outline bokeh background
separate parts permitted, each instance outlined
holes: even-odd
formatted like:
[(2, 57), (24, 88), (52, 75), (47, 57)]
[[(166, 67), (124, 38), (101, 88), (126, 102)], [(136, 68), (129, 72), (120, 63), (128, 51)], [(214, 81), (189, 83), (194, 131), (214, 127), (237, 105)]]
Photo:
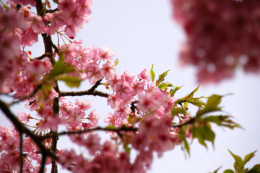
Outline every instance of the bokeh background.
[[(181, 68), (178, 64), (178, 55), (181, 44), (185, 39), (185, 35), (182, 29), (172, 18), (172, 10), (169, 0), (126, 0), (122, 1), (114, 0), (94, 0), (92, 8), (91, 20), (77, 35), (76, 39), (83, 39), (83, 46), (95, 45), (99, 47), (106, 46), (115, 52), (115, 59), (119, 58), (119, 63), (116, 68), (118, 73), (122, 73), (126, 70), (136, 75), (138, 74), (145, 68), (149, 71), (153, 63), (156, 76), (169, 69), (171, 70), (165, 80), (170, 82), (175, 86), (184, 86), (174, 95), (177, 97), (183, 97), (194, 89), (199, 85), (196, 81), (194, 67), (189, 67)], [(176, 146), (174, 150), (165, 153), (162, 158), (158, 158), (155, 153), (152, 167), (147, 173), (170, 173), (174, 172), (179, 173), (202, 173), (211, 172), (221, 166), (223, 166), (219, 173), (228, 168), (233, 168), (233, 159), (227, 150), (229, 149), (234, 153), (242, 157), (249, 153), (260, 149), (260, 75), (248, 75), (243, 73), (239, 68), (234, 78), (230, 80), (214, 85), (201, 86), (195, 96), (209, 96), (213, 94), (217, 94), (224, 95), (230, 93), (234, 94), (223, 98), (222, 104), (224, 112), (234, 116), (235, 121), (241, 125), (243, 129), (230, 130), (212, 126), (216, 134), (215, 147), (208, 143), (208, 150), (199, 144), (195, 139), (191, 145), (191, 155), (186, 158), (180, 146)], [(107, 105), (106, 99), (88, 96), (70, 98), (73, 103), (76, 98), (79, 100), (90, 100), (93, 108), (102, 116), (99, 123), (100, 127), (105, 125), (103, 121), (108, 112), (113, 112)], [(67, 137), (61, 137), (58, 143), (58, 149), (71, 148), (75, 148), (78, 153), (84, 152), (82, 148), (76, 148)], [(40, 35), (39, 42), (32, 47), (26, 49), (32, 51), (32, 57), (36, 57), (42, 55), (44, 50)], [(87, 82), (83, 82), (79, 88), (67, 88), (63, 83), (59, 83), (61, 90), (65, 91), (70, 90), (85, 90), (90, 87)], [(255, 164), (260, 163), (260, 151), (258, 151), (255, 156), (246, 166), (251, 168)], [(29, 110), (25, 109), (23, 104), (12, 106), (12, 111), (16, 113)], [(0, 124), (7, 126), (11, 124), (0, 111)], [(102, 140), (109, 139), (107, 134), (101, 133)], [(190, 110), (193, 115), (198, 110), (191, 106)], [(54, 43), (57, 43), (57, 36), (52, 36)], [(106, 91), (104, 86), (101, 86), (97, 89)], [(135, 158), (135, 153), (132, 152), (131, 156)], [(67, 172), (65, 169), (58, 172)], [(1, 97), (7, 101), (10, 99)], [(60, 130), (65, 129), (62, 126)]]

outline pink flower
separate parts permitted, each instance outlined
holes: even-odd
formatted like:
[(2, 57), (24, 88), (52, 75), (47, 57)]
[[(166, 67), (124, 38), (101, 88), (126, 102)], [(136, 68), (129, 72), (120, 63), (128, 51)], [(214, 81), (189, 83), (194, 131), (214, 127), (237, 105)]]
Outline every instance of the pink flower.
[(91, 84), (95, 84), (98, 80), (102, 79), (103, 75), (102, 77), (101, 70), (100, 71), (99, 66), (95, 63), (93, 63), (91, 64), (87, 67), (88, 72), (87, 73), (87, 74), (89, 78), (89, 83)]
[(81, 109), (85, 111), (91, 108), (92, 107), (89, 101), (87, 100), (83, 100), (85, 101), (80, 102), (76, 99), (75, 105), (76, 105)]
[(40, 33), (45, 27), (45, 25), (41, 17), (42, 16), (34, 15), (36, 16), (31, 16), (27, 18), (28, 22), (29, 20), (31, 25), (35, 33)]
[(99, 55), (101, 60), (112, 60), (112, 58), (110, 57), (112, 57), (116, 54), (108, 48), (106, 47), (102, 47), (102, 49), (99, 49)]
[(107, 105), (108, 105), (112, 106), (110, 107), (114, 109), (116, 107), (118, 107), (121, 102), (122, 102), (120, 98), (116, 97), (114, 94), (110, 94), (107, 100)]
[(77, 1), (79, 5), (79, 10), (86, 14), (91, 14), (91, 12), (90, 5), (91, 7), (93, 3), (92, 0), (79, 0)]
[(132, 91), (132, 95), (135, 95), (143, 92), (144, 90), (145, 82), (144, 81), (140, 81), (136, 79), (134, 79), (132, 85), (133, 90)]
[(93, 112), (92, 110), (88, 116), (89, 121), (95, 126), (99, 125), (98, 124), (98, 119), (100, 119), (100, 115), (96, 113), (96, 110), (93, 110)]
[(134, 79), (134, 74), (128, 72), (128, 70), (126, 70), (121, 77), (123, 81), (127, 82), (130, 86), (131, 85)]
[(19, 120), (26, 124), (28, 123), (30, 118), (30, 114), (26, 112), (21, 112), (23, 113), (18, 113), (18, 114), (17, 116)]
[(59, 2), (58, 9), (64, 12), (64, 14), (69, 14), (74, 8), (76, 0), (59, 0)]
[(127, 117), (127, 115), (131, 113), (131, 110), (129, 106), (124, 104), (120, 104), (120, 105), (116, 110), (114, 115), (117, 117), (122, 118), (123, 119)]
[(129, 97), (127, 96), (131, 94), (131, 88), (127, 82), (121, 82), (123, 83), (119, 83), (116, 88), (116, 96), (122, 99), (125, 99)]
[(106, 79), (109, 80), (112, 78), (116, 70), (115, 71), (115, 66), (113, 65), (115, 65), (113, 61), (108, 61), (107, 63), (103, 64), (103, 68), (101, 68), (101, 72), (103, 76), (105, 76)]
[(138, 73), (138, 78), (143, 80), (147, 82), (149, 82), (151, 78), (150, 74), (147, 72), (146, 73), (146, 69), (144, 69), (139, 75)]
[(108, 125), (112, 125), (115, 126), (116, 124), (116, 120), (117, 122), (118, 117), (113, 114), (109, 113), (107, 113), (107, 118), (104, 119), (104, 122), (110, 124)]
[(142, 93), (138, 95), (139, 99), (139, 102), (137, 106), (138, 108), (139, 109), (145, 112), (145, 111), (152, 110), (157, 110), (155, 109), (159, 108), (160, 104), (160, 102), (159, 102), (152, 97), (154, 96), (150, 93), (142, 94)]
[(64, 166), (62, 167), (69, 168), (71, 165), (75, 160), (76, 155), (73, 149), (72, 149), (69, 151), (66, 150), (61, 152), (59, 156), (59, 162)]
[(69, 115), (69, 118), (68, 119), (70, 123), (77, 123), (81, 122), (81, 121), (84, 117), (85, 116), (85, 112), (81, 112), (83, 111), (79, 108), (75, 108), (72, 110), (71, 111)]
[(49, 117), (51, 116), (47, 117), (46, 119), (41, 126), (41, 128), (52, 129), (50, 130), (57, 131), (58, 125), (60, 124), (64, 124), (66, 123), (65, 119), (64, 119), (60, 117), (54, 116), (56, 117)]
[(119, 74), (114, 74), (112, 78), (112, 80), (111, 78), (108, 82), (114, 91), (116, 90), (117, 84), (118, 86), (121, 81), (121, 75)]
[(100, 138), (95, 134), (89, 134), (86, 140), (84, 140), (84, 144), (83, 144), (88, 150), (91, 155), (95, 155), (97, 151), (101, 148), (100, 143)]

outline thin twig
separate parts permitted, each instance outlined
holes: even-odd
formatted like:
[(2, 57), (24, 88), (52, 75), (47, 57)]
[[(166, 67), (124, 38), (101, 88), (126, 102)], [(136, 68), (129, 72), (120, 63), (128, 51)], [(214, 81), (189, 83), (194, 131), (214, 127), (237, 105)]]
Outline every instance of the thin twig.
[(109, 95), (110, 94), (99, 91), (96, 91), (92, 92), (92, 93), (87, 90), (86, 91), (82, 91), (76, 92), (77, 91), (66, 92), (60, 91), (60, 95), (61, 97), (68, 96), (78, 96), (91, 95), (95, 96), (106, 97), (106, 99)]
[(41, 60), (47, 56), (49, 56), (45, 54), (45, 53), (39, 57), (37, 57), (33, 59), (32, 60), (38, 59), (36, 60)]
[(41, 137), (42, 139), (43, 140), (44, 140), (51, 137), (57, 136), (68, 135), (79, 134), (86, 133), (94, 131), (106, 131), (117, 132), (128, 131), (132, 131), (134, 132), (138, 130), (138, 128), (128, 127), (122, 126), (121, 128), (117, 128), (113, 129), (107, 128), (98, 127), (90, 129), (83, 130), (77, 131), (66, 131), (54, 134), (49, 134)]
[(61, 97), (66, 96), (78, 96), (91, 95), (95, 96), (106, 97), (106, 99), (109, 95), (108, 93), (100, 92), (102, 91), (98, 91), (94, 90), (101, 84), (102, 79), (98, 81), (91, 87), (91, 88), (85, 91), (72, 91), (68, 92), (60, 91), (60, 95)]
[(23, 171), (23, 134), (24, 133), (20, 132), (20, 173), (24, 172)]
[(57, 11), (59, 11), (59, 9), (57, 8), (55, 9), (46, 10), (46, 13), (53, 13)]
[(191, 124), (195, 122), (195, 118), (192, 118), (186, 122), (182, 124), (178, 124), (170, 126), (175, 128), (178, 127), (179, 128), (186, 125)]
[(46, 157), (45, 153), (42, 153), (42, 158), (41, 167), (39, 173), (44, 173), (45, 165), (46, 161)]

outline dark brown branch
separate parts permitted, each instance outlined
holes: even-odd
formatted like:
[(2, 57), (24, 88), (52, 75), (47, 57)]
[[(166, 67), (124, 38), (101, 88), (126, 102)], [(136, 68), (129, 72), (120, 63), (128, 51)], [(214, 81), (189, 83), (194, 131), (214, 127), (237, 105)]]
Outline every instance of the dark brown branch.
[(51, 41), (51, 45), (54, 49), (57, 54), (59, 52), (59, 48), (52, 42)]
[(95, 96), (106, 97), (106, 99), (109, 95), (108, 93), (100, 92), (102, 91), (98, 91), (94, 90), (101, 84), (102, 79), (98, 81), (91, 87), (91, 88), (85, 91), (72, 91), (68, 92), (60, 91), (60, 95), (61, 97), (66, 96), (78, 96), (91, 95)]
[(20, 133), (24, 133), (28, 135), (35, 143), (39, 148), (41, 151), (41, 152), (46, 154), (46, 156), (50, 156), (52, 158), (56, 160), (58, 160), (58, 157), (52, 153), (49, 149), (45, 148), (45, 147), (42, 143), (42, 138), (36, 135), (23, 125), (9, 109), (7, 105), (1, 100), (0, 101), (0, 107), (3, 112), (6, 116), (14, 125), (18, 132), (19, 131)]
[(178, 127), (179, 128), (186, 125), (191, 124), (195, 122), (195, 118), (191, 118), (190, 120), (182, 124), (178, 124), (170, 126), (175, 128), (176, 127)]
[(61, 97), (68, 96), (78, 96), (91, 95), (95, 96), (106, 97), (106, 99), (109, 95), (110, 94), (99, 91), (95, 91), (91, 93), (92, 92), (88, 92), (90, 91), (88, 90), (84, 91), (80, 91), (78, 92), (76, 91), (66, 92), (60, 91), (60, 95)]
[(57, 11), (59, 11), (57, 7), (56, 9), (54, 9), (46, 10), (46, 13), (53, 13)]
[[(45, 33), (42, 34), (45, 50), (45, 54), (50, 55), (49, 58), (52, 64), (56, 63), (53, 57), (53, 48), (56, 50), (54, 51), (58, 53), (58, 48), (54, 45), (50, 35), (48, 35)], [(59, 114), (59, 100), (58, 98), (54, 98), (53, 101), (53, 105), (52, 109), (53, 113), (53, 116), (55, 116)], [(41, 17), (43, 18), (45, 14), (42, 13), (43, 9), (43, 5), (41, 0), (36, 0), (36, 4), (37, 14), (42, 16)], [(52, 152), (55, 156), (56, 158), (57, 142), (58, 138), (54, 137), (52, 139), (52, 147), (51, 145)], [(54, 158), (52, 156), (52, 164), (51, 173), (57, 173), (57, 166)], [(54, 88), (59, 94), (59, 90), (57, 81), (55, 81), (55, 85)], [(51, 132), (55, 134), (57, 132)]]
[(42, 139), (42, 140), (55, 136), (69, 135), (78, 134), (86, 133), (94, 131), (104, 131), (117, 132), (128, 131), (132, 131), (134, 132), (138, 130), (138, 128), (128, 127), (122, 126), (121, 128), (115, 129), (117, 128), (113, 129), (107, 128), (98, 127), (90, 129), (83, 130), (77, 131), (68, 131), (62, 132), (55, 134), (49, 134), (41, 137)]
[(44, 54), (39, 57), (37, 57), (33, 59), (32, 60), (38, 59), (36, 60), (41, 60), (46, 57), (48, 56), (44, 53)]
[(20, 173), (24, 172), (23, 171), (23, 134), (24, 133), (20, 132)]
[(102, 77), (102, 79), (96, 82), (88, 91), (92, 93), (94, 92), (96, 88), (100, 85), (102, 80), (104, 79)]
[(40, 169), (39, 173), (44, 173), (45, 166), (46, 160), (46, 156), (43, 152), (42, 155), (42, 160)]

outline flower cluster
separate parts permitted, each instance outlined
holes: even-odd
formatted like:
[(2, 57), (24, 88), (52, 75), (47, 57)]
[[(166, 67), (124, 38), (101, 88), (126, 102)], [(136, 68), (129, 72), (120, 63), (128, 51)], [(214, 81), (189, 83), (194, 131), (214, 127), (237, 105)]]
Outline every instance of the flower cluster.
[(194, 65), (197, 69), (197, 78), (199, 83), (216, 83), (234, 76), (234, 71), (237, 66), (240, 66), (245, 72), (256, 73), (260, 73), (260, 53), (259, 49), (260, 37), (259, 29), (260, 15), (259, 11), (260, 3), (256, 0), (244, 0), (240, 1), (234, 0), (222, 0), (218, 1), (212, 0), (172, 0), (173, 16), (179, 24), (183, 26), (187, 36), (187, 41), (183, 44), (180, 55), (180, 63), (183, 65)]
[[(28, 126), (37, 139), (49, 150), (58, 157), (57, 161), (74, 172), (131, 172), (142, 173), (151, 167), (154, 152), (158, 152), (158, 156), (162, 156), (163, 152), (173, 149), (177, 145), (181, 143), (181, 139), (177, 137), (178, 127), (173, 127), (174, 116), (169, 112), (175, 105), (176, 97), (165, 88), (159, 88), (160, 82), (155, 82), (145, 68), (136, 76), (127, 70), (122, 74), (116, 73), (116, 64), (113, 60), (115, 53), (106, 47), (99, 48), (95, 46), (82, 47), (82, 40), (72, 41), (79, 29), (83, 27), (90, 19), (92, 0), (58, 0), (57, 9), (53, 10), (47, 9), (50, 5), (48, 0), (43, 3), (39, 0), (8, 0), (9, 7), (4, 10), (1, 6), (0, 8), (0, 51), (2, 52), (0, 68), (0, 91), (7, 94), (12, 93), (14, 98), (25, 102), (25, 107), (34, 113), (22, 112), (18, 113), (17, 118), (21, 126)], [(24, 172), (39, 172), (41, 163), (44, 158), (42, 152), (33, 139), (26, 135), (22, 143), (22, 153), (19, 147), (20, 133), (11, 127), (5, 128), (0, 125), (0, 172), (6, 172), (19, 171), (22, 158)], [(57, 81), (60, 77), (88, 81), (93, 87), (85, 93), (92, 95), (99, 93), (107, 99), (107, 104), (113, 109), (113, 113), (108, 113), (104, 121), (108, 125), (107, 129), (98, 127), (100, 116), (96, 110), (91, 110), (91, 103), (87, 100), (80, 101), (76, 99), (74, 104), (67, 100), (66, 93), (59, 90)], [(65, 125), (68, 136), (72, 142), (88, 150), (91, 160), (80, 155), (76, 155), (73, 150), (68, 151), (53, 149), (54, 135), (58, 135), (59, 125)], [(24, 52), (24, 47), (31, 46), (38, 41), (39, 33), (43, 37), (46, 50), (44, 55), (40, 57), (32, 57), (32, 52)], [(110, 131), (111, 141), (107, 141), (101, 144), (99, 136), (91, 131), (100, 130)], [(62, 38), (66, 38), (70, 43), (56, 46), (52, 41), (50, 36), (56, 34)], [(105, 85), (112, 93), (103, 93), (95, 91), (98, 85)], [(134, 149), (138, 152), (136, 157), (132, 163), (129, 157), (130, 149)], [(45, 164), (56, 164), (53, 158), (48, 157)], [(37, 4), (37, 15), (29, 11)], [(180, 119), (184, 121), (190, 120), (189, 115)], [(63, 69), (54, 69), (60, 65)], [(188, 130), (185, 135), (190, 138)], [(37, 161), (33, 165), (32, 161)], [(67, 71), (64, 69), (72, 69)]]

